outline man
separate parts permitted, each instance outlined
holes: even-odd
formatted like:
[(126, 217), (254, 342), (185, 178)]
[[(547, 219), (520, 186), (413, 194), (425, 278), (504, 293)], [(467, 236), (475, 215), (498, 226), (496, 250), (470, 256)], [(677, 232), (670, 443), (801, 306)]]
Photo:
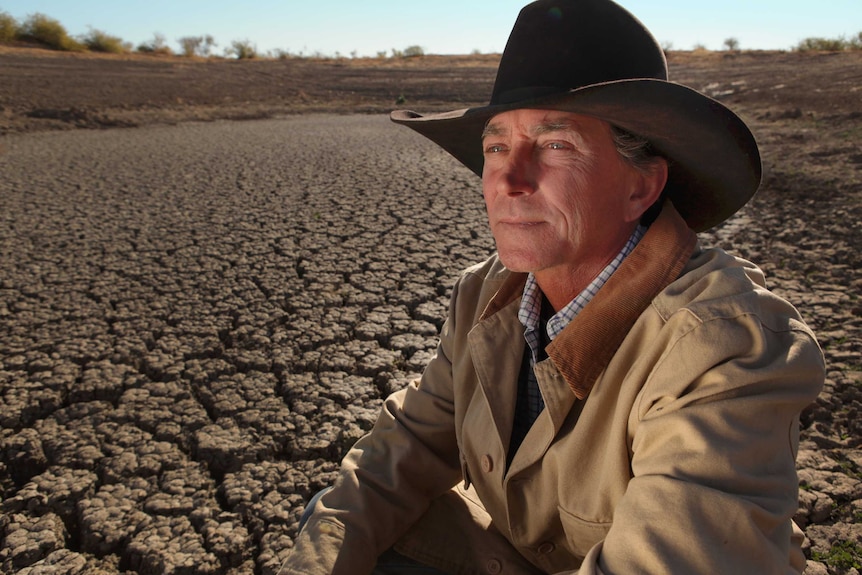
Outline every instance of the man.
[(806, 565), (791, 518), (797, 508), (796, 450), (799, 412), (818, 395), (824, 376), (823, 359), (814, 337), (790, 305), (767, 291), (759, 269), (718, 249), (702, 250), (694, 235), (727, 219), (755, 193), (761, 174), (757, 145), (743, 122), (725, 107), (689, 88), (668, 82), (664, 55), (652, 36), (633, 16), (609, 0), (539, 0), (522, 9), (503, 55), (489, 106), (429, 116), (397, 111), (392, 118), (434, 140), (480, 176), (498, 254), (465, 272), (456, 284), (438, 350), (420, 379), (387, 399), (374, 429), (346, 455), (336, 484), (313, 503), (284, 573), (549, 573), (599, 574), (800, 573)]

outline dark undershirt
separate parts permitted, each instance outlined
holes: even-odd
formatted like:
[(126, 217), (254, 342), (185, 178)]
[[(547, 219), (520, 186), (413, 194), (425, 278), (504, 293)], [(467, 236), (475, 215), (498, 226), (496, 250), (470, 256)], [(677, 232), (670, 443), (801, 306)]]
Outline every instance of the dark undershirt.
[[(518, 380), (516, 404), (512, 432), (507, 457), (507, 469), (522, 442), (541, 411), (533, 412), (530, 408), (529, 393), (540, 394), (532, 363), (532, 355), (529, 345), (525, 345), (521, 367)], [(556, 312), (546, 298), (542, 295), (542, 305), (538, 330), (540, 340), (537, 361), (542, 361), (548, 357), (545, 349), (551, 342), (547, 328), (547, 322)]]

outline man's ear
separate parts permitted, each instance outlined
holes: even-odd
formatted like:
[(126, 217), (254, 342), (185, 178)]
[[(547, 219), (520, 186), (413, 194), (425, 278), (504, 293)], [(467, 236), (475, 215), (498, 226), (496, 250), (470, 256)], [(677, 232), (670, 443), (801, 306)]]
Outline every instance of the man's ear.
[(630, 222), (639, 220), (644, 213), (659, 199), (668, 179), (668, 165), (666, 159), (659, 157), (655, 157), (649, 166), (637, 168), (638, 176), (635, 180), (636, 184), (630, 193), (628, 204), (629, 208), (626, 219)]

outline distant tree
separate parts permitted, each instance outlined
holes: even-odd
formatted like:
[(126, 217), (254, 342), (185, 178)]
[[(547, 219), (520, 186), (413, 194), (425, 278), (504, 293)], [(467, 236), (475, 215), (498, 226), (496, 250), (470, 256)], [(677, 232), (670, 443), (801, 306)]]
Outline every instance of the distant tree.
[(188, 36), (177, 39), (183, 55), (189, 57), (195, 56), (206, 57), (210, 55), (212, 48), (216, 45), (214, 39), (211, 35), (206, 35), (202, 36)]
[(202, 56), (209, 57), (212, 49), (217, 45), (214, 40), (213, 36), (209, 35), (205, 35), (202, 48)]
[(184, 56), (189, 57), (194, 56), (202, 39), (197, 36), (186, 36), (178, 39), (177, 41), (180, 46), (180, 51)]
[(723, 44), (727, 50), (732, 51), (737, 51), (739, 48), (739, 42), (737, 38), (733, 37), (728, 37), (730, 38), (725, 39)]
[(4, 11), (0, 11), (0, 43), (6, 43), (14, 41), (17, 37), (19, 33), (19, 27), (17, 22), (11, 15)]

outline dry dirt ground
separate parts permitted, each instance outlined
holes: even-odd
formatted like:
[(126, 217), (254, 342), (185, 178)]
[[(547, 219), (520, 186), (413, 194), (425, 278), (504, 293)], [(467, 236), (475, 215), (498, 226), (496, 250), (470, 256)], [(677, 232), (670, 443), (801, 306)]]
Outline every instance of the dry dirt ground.
[[(364, 221), (354, 234), (337, 230), (307, 196), (301, 236), (268, 240), (266, 256), (290, 261), (289, 280), (333, 305), (323, 318), (284, 294), (282, 280), (266, 275), (257, 237), (273, 213), (261, 212), (235, 230), (226, 225), (232, 215), (214, 210), (213, 230), (185, 230), (190, 234), (230, 234), (229, 252), (210, 257), (195, 238), (184, 248), (147, 243), (146, 229), (126, 220), (113, 240), (93, 244), (86, 228), (59, 244), (37, 239), (14, 217), (27, 212), (29, 192), (38, 210), (61, 210), (34, 193), (42, 183), (38, 167), (28, 176), (2, 160), (28, 134), (74, 129), (111, 129), (111, 141), (121, 142), (125, 128), (221, 119), (257, 119), (315, 113), (380, 113), (402, 106), (425, 112), (481, 104), (489, 94), (497, 57), (427, 57), (399, 60), (194, 61), (185, 59), (57, 54), (41, 50), (0, 48), (0, 164), (7, 172), (0, 175), (0, 315), (0, 571), (26, 573), (273, 573), (294, 532), (304, 498), (327, 482), (341, 450), (369, 425), (381, 396), (420, 365), (433, 345), (454, 263), (474, 259), (488, 247), (488, 236), (461, 227), (437, 204), (427, 206), (451, 233), (410, 237), (413, 216), (397, 203), (386, 205), (386, 215)], [(799, 523), (806, 531), (810, 575), (857, 573), (862, 565), (862, 225), (862, 53), (775, 53), (670, 53), (671, 76), (728, 104), (749, 122), (760, 142), (765, 168), (762, 190), (738, 217), (702, 237), (761, 264), (774, 290), (794, 303), (817, 332), (828, 362), (824, 394), (802, 416)], [(139, 276), (80, 288), (49, 270), (58, 265), (85, 284), (89, 252), (71, 253), (84, 245), (104, 260), (92, 268), (106, 274), (118, 254), (172, 273), (150, 281)], [(401, 278), (424, 269), (428, 283), (414, 292), (390, 277), (398, 245), (446, 242), (443, 261), (430, 249), (413, 268), (398, 269)], [(320, 245), (366, 246), (353, 274), (345, 274)], [(220, 307), (209, 326), (182, 315), (194, 286), (199, 297)], [(236, 281), (232, 295), (195, 281), (213, 270)], [(130, 286), (147, 286), (160, 298), (116, 306)], [(97, 334), (77, 320), (96, 314), (107, 327)], [(240, 192), (252, 195), (253, 168), (234, 183)], [(69, 182), (62, 187), (85, 198), (93, 183)], [(382, 251), (372, 248), (382, 234), (400, 238)], [(71, 214), (95, 209), (84, 201), (68, 208)], [(116, 211), (92, 212), (110, 219), (125, 208), (118, 202)], [(269, 387), (248, 387), (250, 372)], [(341, 185), (365, 185), (362, 175)], [(15, 186), (1, 181), (15, 170)], [(482, 218), (477, 205), (469, 217)]]

